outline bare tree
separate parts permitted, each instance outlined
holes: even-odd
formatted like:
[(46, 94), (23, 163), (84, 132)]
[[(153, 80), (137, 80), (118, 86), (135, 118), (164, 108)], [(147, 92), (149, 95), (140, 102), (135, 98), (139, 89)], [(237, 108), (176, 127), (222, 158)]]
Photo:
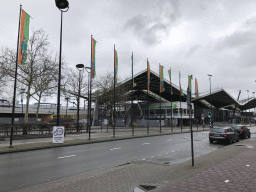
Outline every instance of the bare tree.
[[(33, 32), (29, 40), (28, 44), (27, 55), (27, 59), (25, 65), (18, 65), (18, 69), (17, 80), (19, 84), (25, 85), (26, 89), (26, 104), (25, 119), (25, 123), (29, 122), (28, 121), (28, 114), (29, 104), (30, 98), (36, 94), (40, 95), (47, 90), (52, 88), (54, 83), (56, 80), (55, 76), (57, 73), (58, 66), (56, 60), (52, 58), (51, 53), (48, 52), (49, 46), (48, 36), (42, 28)], [(15, 51), (9, 49), (5, 49), (5, 50), (0, 57), (0, 61), (2, 65), (3, 69), (3, 73), (14, 79), (15, 75), (16, 55)]]
[[(107, 72), (107, 74), (100, 76), (96, 82), (95, 80), (95, 86), (94, 84), (95, 90), (94, 94), (96, 98), (98, 103), (105, 108), (105, 112), (109, 111), (110, 110), (112, 126), (113, 126), (114, 120), (114, 115), (115, 117), (114, 110), (114, 78), (112, 73)], [(126, 102), (128, 97), (127, 93), (128, 89), (128, 87), (123, 87), (116, 85), (115, 94), (115, 98), (116, 108), (118, 103), (120, 106), (124, 106)]]
[[(87, 98), (88, 96), (88, 82), (86, 76), (87, 72), (86, 74), (83, 70), (81, 73), (80, 82), (80, 95), (78, 93), (79, 93), (79, 72), (77, 69), (76, 71), (72, 69), (68, 68), (67, 68), (64, 73), (66, 78), (63, 81), (63, 90), (65, 97), (69, 97), (71, 101), (72, 100), (75, 100), (77, 105), (79, 97), (80, 96), (80, 99), (83, 98)], [(77, 112), (79, 110), (77, 106)]]

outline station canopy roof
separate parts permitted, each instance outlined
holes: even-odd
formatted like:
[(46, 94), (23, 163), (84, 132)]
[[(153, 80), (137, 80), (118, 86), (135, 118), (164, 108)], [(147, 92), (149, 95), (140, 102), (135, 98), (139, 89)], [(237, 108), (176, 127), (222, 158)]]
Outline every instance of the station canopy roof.
[[(150, 86), (148, 91), (147, 88), (147, 70), (143, 70), (143, 71), (139, 73), (134, 75), (134, 81), (137, 85), (132, 89), (132, 77), (129, 78), (123, 81), (118, 83), (117, 87), (121, 87), (125, 86), (130, 88), (127, 94), (129, 94), (129, 100), (147, 101), (147, 98), (150, 103), (155, 103), (160, 101), (164, 102), (178, 101), (186, 102), (187, 95), (185, 90), (183, 90), (184, 95), (180, 97), (180, 88), (174, 84), (170, 85), (170, 80), (164, 79), (164, 85), (165, 91), (160, 94), (160, 78), (158, 74), (151, 70), (150, 75)], [(256, 107), (256, 99), (253, 98), (239, 102), (234, 98), (226, 91), (222, 87), (203, 93), (199, 93), (199, 98), (196, 100), (193, 93), (192, 103), (197, 103), (198, 108), (211, 108), (211, 103), (214, 110), (219, 108), (233, 110), (236, 105), (236, 110), (245, 110)], [(172, 88), (172, 97), (171, 94), (171, 86)]]

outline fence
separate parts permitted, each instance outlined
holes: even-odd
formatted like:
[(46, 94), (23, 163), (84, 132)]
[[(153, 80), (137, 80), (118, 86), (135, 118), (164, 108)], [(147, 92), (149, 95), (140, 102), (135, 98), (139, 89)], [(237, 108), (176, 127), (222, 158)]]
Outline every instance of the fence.
[[(20, 123), (15, 123), (13, 127), (13, 135), (18, 135), (37, 134), (51, 134), (54, 126), (57, 124), (53, 123), (48, 123), (42, 122), (44, 123), (40, 123), (34, 124), (30, 123), (24, 124), (25, 123), (19, 124)], [(72, 122), (73, 123), (64, 123), (60, 125), (65, 127), (65, 132), (68, 133), (77, 132), (82, 132), (86, 131), (87, 125), (86, 123), (79, 123), (79, 128), (77, 131), (77, 124)], [(11, 124), (9, 123), (3, 123), (1, 124), (0, 125), (0, 136), (10, 136), (11, 130)]]

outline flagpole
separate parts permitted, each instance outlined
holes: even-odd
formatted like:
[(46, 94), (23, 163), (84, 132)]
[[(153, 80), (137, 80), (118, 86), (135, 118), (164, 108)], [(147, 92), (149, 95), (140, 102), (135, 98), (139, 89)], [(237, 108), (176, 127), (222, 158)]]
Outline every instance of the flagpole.
[(161, 92), (162, 94), (161, 89), (161, 68), (160, 70), (161, 67), (159, 62), (159, 70), (160, 84), (160, 134), (161, 132), (161, 111), (162, 113), (161, 108)]
[(171, 77), (171, 67), (170, 69), (170, 78), (171, 92), (171, 130), (173, 133), (173, 118), (172, 113), (173, 115), (172, 102), (172, 90)]
[(114, 120), (113, 125), (114, 125), (113, 128), (113, 137), (115, 137), (115, 85), (116, 81), (115, 83), (116, 78), (115, 69), (116, 60), (115, 47), (115, 43), (114, 46), (114, 113), (113, 122)]
[(133, 119), (132, 117), (133, 113), (132, 107), (133, 105), (133, 97), (134, 87), (133, 72), (133, 51), (132, 54), (132, 98), (131, 113), (131, 120), (132, 132), (132, 136), (134, 136), (134, 132)]
[[(149, 92), (148, 94), (149, 89), (148, 91), (149, 87), (148, 85), (147, 90), (147, 105), (148, 113), (147, 126), (147, 133), (149, 136), (149, 115), (150, 113), (148, 103), (148, 96)], [(147, 84), (149, 84), (148, 77), (148, 57), (147, 60)]]
[(9, 148), (13, 148), (12, 143), (13, 132), (14, 118), (15, 108), (16, 92), (17, 76), (18, 61), (19, 47), (19, 43), (20, 29), (21, 13), (22, 9), (22, 5), (20, 5), (20, 9), (19, 22), (18, 33), (17, 48), (16, 59), (15, 74), (14, 88), (13, 99), (12, 115), (11, 130), (10, 140), (10, 144)]
[(198, 120), (195, 114), (195, 112), (197, 109), (197, 104), (198, 100), (197, 95), (197, 81), (195, 77), (195, 90), (196, 104), (196, 108), (194, 110), (194, 117), (196, 117), (197, 131), (198, 129)]
[(180, 105), (181, 119), (180, 125), (181, 127), (181, 133), (182, 131), (182, 114), (181, 101), (181, 92), (182, 92), (180, 80), (180, 71), (179, 73), (179, 77), (180, 91)]
[(95, 72), (91, 69), (93, 69), (92, 62), (93, 57), (92, 59), (93, 55), (92, 57), (92, 34), (91, 36), (91, 68), (90, 79), (90, 83), (89, 84), (90, 88), (89, 103), (89, 141), (91, 138), (91, 88), (92, 76), (92, 72)]

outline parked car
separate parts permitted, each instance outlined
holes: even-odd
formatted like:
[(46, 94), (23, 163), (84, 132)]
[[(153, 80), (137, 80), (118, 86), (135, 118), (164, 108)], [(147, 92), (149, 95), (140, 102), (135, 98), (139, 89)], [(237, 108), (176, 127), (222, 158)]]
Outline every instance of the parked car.
[(212, 141), (224, 141), (229, 143), (230, 144), (234, 142), (238, 142), (239, 140), (239, 134), (236, 132), (230, 127), (214, 127), (209, 133), (209, 142), (212, 143), (214, 142)]
[(243, 139), (247, 137), (250, 138), (251, 136), (250, 128), (249, 130), (246, 126), (242, 125), (235, 125), (231, 127), (233, 128), (232, 129), (238, 133), (240, 138), (244, 138)]

